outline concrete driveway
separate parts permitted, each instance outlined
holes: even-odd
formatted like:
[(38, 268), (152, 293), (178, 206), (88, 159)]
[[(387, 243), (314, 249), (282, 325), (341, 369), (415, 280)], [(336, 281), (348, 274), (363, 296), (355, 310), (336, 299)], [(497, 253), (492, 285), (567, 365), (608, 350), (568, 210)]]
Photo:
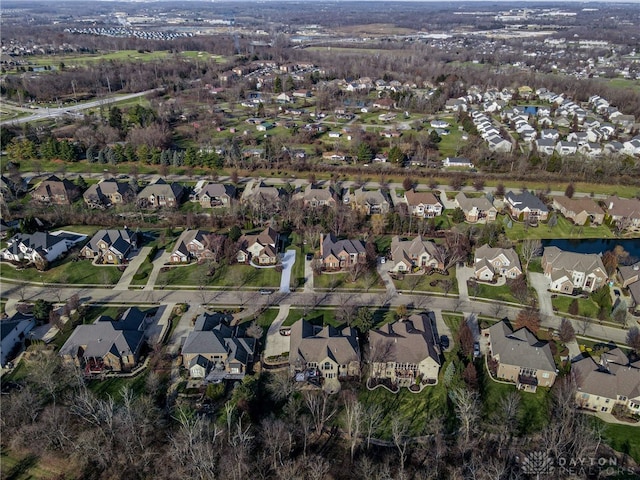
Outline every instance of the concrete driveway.
[(295, 263), (296, 255), (296, 251), (293, 249), (288, 249), (282, 259), (282, 270), (280, 288), (280, 293), (290, 293), (290, 289), (291, 275), (292, 269)]
[(153, 290), (159, 274), (161, 269), (165, 264), (169, 262), (172, 253), (170, 250), (162, 249), (156, 256), (153, 260), (153, 267), (148, 279), (147, 283), (144, 287), (144, 290)]
[(138, 269), (146, 259), (151, 249), (150, 247), (142, 247), (139, 251), (127, 266), (123, 274), (117, 284), (115, 285), (114, 290), (128, 290), (130, 284), (134, 276)]
[(474, 277), (474, 269), (470, 267), (462, 266), (456, 266), (456, 276), (458, 285), (459, 297), (460, 301), (468, 301), (469, 297), (467, 283), (469, 279)]
[(264, 354), (265, 358), (276, 356), (289, 351), (290, 347), (290, 337), (286, 336), (280, 335), (279, 331), (289, 314), (290, 306), (289, 304), (281, 304), (279, 312), (277, 316), (269, 328), (267, 334)]
[(312, 264), (313, 260), (307, 260), (305, 256), (305, 278), (304, 293), (314, 293), (314, 280)]
[(544, 316), (550, 317), (554, 315), (551, 299), (551, 295), (548, 291), (549, 285), (550, 287), (549, 279), (540, 273), (528, 272), (529, 284), (535, 289), (538, 296), (538, 301), (540, 314)]
[(382, 280), (389, 295), (397, 295), (397, 290), (393, 281), (390, 275), (390, 271), (393, 265), (394, 264), (388, 261), (383, 264), (378, 262), (377, 266), (377, 271)]

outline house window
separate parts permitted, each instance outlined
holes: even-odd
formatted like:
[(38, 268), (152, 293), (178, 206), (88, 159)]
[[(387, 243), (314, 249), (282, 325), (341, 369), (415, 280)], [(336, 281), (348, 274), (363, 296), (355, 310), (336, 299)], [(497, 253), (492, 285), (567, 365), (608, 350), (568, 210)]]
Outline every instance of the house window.
[(542, 374), (542, 377), (546, 379), (550, 377), (550, 374), (546, 372)]
[(601, 407), (601, 412), (606, 412), (608, 411), (608, 407)]
[(330, 362), (325, 362), (323, 368), (323, 370), (332, 370), (332, 366)]

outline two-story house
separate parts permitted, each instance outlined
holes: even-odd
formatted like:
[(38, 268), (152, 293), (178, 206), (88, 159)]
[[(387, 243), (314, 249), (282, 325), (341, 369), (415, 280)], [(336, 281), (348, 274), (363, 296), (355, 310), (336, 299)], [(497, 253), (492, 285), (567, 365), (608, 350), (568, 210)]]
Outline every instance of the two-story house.
[(184, 188), (179, 184), (174, 182), (169, 184), (160, 178), (156, 182), (145, 187), (137, 194), (138, 204), (143, 208), (177, 208), (180, 204), (184, 195)]
[(367, 191), (362, 187), (355, 190), (349, 203), (351, 204), (354, 209), (358, 210), (367, 215), (378, 214), (385, 214), (389, 212), (390, 204), (385, 195), (379, 190), (375, 190)]
[(86, 235), (72, 234), (74, 233), (58, 231), (53, 233), (43, 232), (36, 232), (32, 234), (16, 234), (7, 241), (7, 247), (0, 252), (0, 257), (6, 260), (13, 261), (21, 261), (26, 260), (38, 264), (38, 262), (51, 262), (58, 258), (65, 253), (73, 246), (82, 242), (86, 239)]
[(588, 222), (591, 224), (598, 225), (602, 224), (604, 220), (604, 211), (594, 200), (588, 197), (570, 198), (563, 196), (553, 198), (553, 208), (557, 210), (561, 213), (568, 219), (572, 220), (577, 225), (584, 225)]
[(259, 265), (275, 265), (278, 259), (277, 252), (278, 254), (279, 233), (269, 226), (261, 232), (257, 234), (252, 234), (242, 235), (238, 241), (238, 251), (236, 258), (238, 263), (247, 263), (252, 262)]
[(420, 235), (411, 240), (401, 240), (399, 236), (393, 236), (391, 244), (391, 258), (393, 262), (390, 271), (395, 272), (410, 272), (414, 267), (421, 268), (429, 268), (443, 269), (444, 265), (442, 263), (438, 248), (434, 242), (425, 240)]
[(325, 207), (335, 207), (337, 204), (337, 194), (334, 189), (330, 186), (322, 188), (309, 184), (301, 191), (293, 195), (292, 200), (301, 202), (304, 208), (309, 208), (313, 209)]
[(356, 331), (350, 327), (340, 329), (330, 326), (316, 326), (301, 318), (291, 326), (289, 364), (292, 374), (310, 369), (318, 372), (320, 376), (329, 379), (338, 379), (346, 377), (358, 377), (360, 373), (360, 351)]
[(520, 261), (516, 252), (511, 248), (491, 248), (488, 244), (484, 244), (476, 249), (474, 261), (474, 274), (477, 280), (492, 281), (496, 276), (500, 275), (512, 279), (516, 278), (523, 273)]
[(221, 257), (225, 242), (225, 236), (214, 234), (210, 232), (201, 230), (185, 230), (178, 239), (175, 247), (170, 257), (170, 263), (187, 263), (193, 259), (200, 261), (207, 259), (217, 260)]
[(192, 201), (198, 202), (204, 208), (229, 207), (236, 197), (236, 189), (234, 186), (220, 183), (207, 183), (192, 196)]
[(118, 265), (128, 262), (130, 256), (138, 247), (139, 237), (138, 233), (125, 228), (120, 230), (116, 229), (99, 230), (81, 250), (80, 255), (85, 258), (92, 259), (97, 263), (102, 263)]
[(97, 208), (102, 209), (107, 208), (113, 205), (119, 205), (128, 203), (134, 199), (136, 194), (134, 190), (129, 183), (119, 182), (114, 179), (104, 180), (97, 184), (90, 185), (83, 195), (83, 199), (89, 208)]
[(545, 204), (535, 195), (526, 190), (519, 194), (509, 191), (505, 196), (505, 204), (513, 217), (517, 220), (523, 219), (522, 220), (531, 222), (544, 221), (547, 219), (549, 211)]
[(580, 408), (600, 412), (611, 412), (616, 405), (620, 405), (631, 414), (640, 414), (640, 360), (632, 364), (629, 359), (618, 347), (602, 354), (598, 362), (590, 356), (585, 356), (571, 364), (571, 373), (575, 379), (577, 387), (576, 396), (576, 405)]
[(488, 340), (489, 355), (493, 361), (497, 363), (495, 374), (498, 378), (513, 382), (520, 391), (535, 392), (538, 386), (545, 387), (551, 387), (555, 381), (557, 375), (557, 371), (549, 343), (539, 340), (531, 331), (524, 327), (514, 331), (508, 321), (505, 319), (482, 331), (482, 333)]
[(586, 254), (564, 251), (556, 247), (551, 246), (545, 248), (542, 258), (542, 266), (544, 274), (550, 281), (550, 289), (556, 291), (568, 294), (572, 294), (574, 290), (579, 289), (588, 292), (592, 292), (600, 288), (606, 283), (608, 276), (599, 254)]
[(605, 201), (607, 212), (613, 222), (620, 223), (626, 226), (640, 227), (640, 200), (636, 199), (628, 199), (620, 198), (617, 196), (610, 196)]
[(67, 179), (61, 179), (54, 175), (51, 175), (38, 184), (32, 192), (32, 199), (38, 203), (56, 205), (71, 205), (80, 195), (80, 188)]
[(434, 328), (435, 318), (433, 312), (412, 315), (407, 319), (384, 325), (380, 328), (369, 332), (369, 343), (371, 370), (371, 378), (389, 380), (393, 386), (402, 387), (409, 387), (416, 384), (437, 384), (439, 370), (441, 366), (439, 344)]
[(196, 319), (194, 329), (188, 334), (181, 351), (184, 368), (188, 369), (191, 378), (204, 379), (206, 383), (217, 382), (224, 380), (242, 380), (254, 361), (256, 339), (246, 337), (240, 328), (229, 326), (233, 316), (228, 314), (204, 312)]
[(456, 195), (455, 201), (459, 208), (464, 212), (466, 221), (471, 223), (475, 223), (479, 221), (492, 222), (496, 220), (497, 215), (497, 211), (492, 202), (485, 196), (468, 198), (462, 191)]
[(320, 242), (320, 258), (324, 269), (331, 270), (346, 269), (358, 263), (362, 263), (366, 261), (366, 251), (365, 246), (362, 241), (346, 239), (338, 240), (332, 233), (325, 235), (321, 235)]
[(405, 192), (404, 199), (408, 206), (410, 213), (421, 218), (432, 218), (442, 214), (443, 207), (434, 194), (430, 192), (417, 192), (413, 189), (412, 189)]

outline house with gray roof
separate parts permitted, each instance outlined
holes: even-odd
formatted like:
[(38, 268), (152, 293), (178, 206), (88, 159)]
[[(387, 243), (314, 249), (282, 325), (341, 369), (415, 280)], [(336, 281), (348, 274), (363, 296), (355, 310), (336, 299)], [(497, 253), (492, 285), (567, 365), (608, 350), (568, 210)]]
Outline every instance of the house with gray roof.
[(346, 239), (338, 240), (336, 236), (331, 233), (327, 235), (321, 235), (320, 242), (320, 256), (322, 263), (323, 269), (334, 270), (349, 268), (357, 263), (361, 263), (366, 261), (366, 251), (364, 243), (359, 240), (354, 240)]
[(380, 190), (366, 190), (362, 187), (355, 190), (349, 202), (353, 208), (367, 215), (378, 214), (385, 214), (389, 212), (390, 204), (385, 194)]
[(242, 380), (254, 361), (255, 347), (255, 339), (246, 337), (240, 326), (230, 327), (231, 315), (218, 312), (210, 313), (204, 312), (196, 320), (194, 329), (187, 337), (182, 348), (183, 367), (188, 369), (191, 378), (202, 378), (206, 383), (217, 382), (224, 380)]
[(139, 237), (138, 233), (125, 228), (125, 229), (117, 229), (99, 230), (81, 250), (80, 255), (88, 259), (92, 259), (97, 263), (102, 263), (118, 265), (127, 263), (131, 254), (138, 248)]
[(326, 379), (338, 379), (346, 377), (356, 377), (360, 375), (360, 351), (356, 331), (350, 327), (339, 329), (329, 325), (324, 327), (314, 325), (304, 319), (300, 319), (291, 328), (289, 362), (290, 370), (292, 374), (309, 369), (313, 369)]
[(607, 210), (607, 214), (610, 216), (612, 221), (625, 227), (630, 226), (640, 228), (640, 200), (634, 198), (630, 199), (621, 198), (615, 195), (607, 198), (604, 202)]
[(7, 242), (7, 247), (0, 251), (0, 257), (6, 260), (17, 262), (24, 261), (29, 261), (38, 264), (38, 262), (52, 262), (68, 251), (72, 247), (82, 242), (86, 239), (86, 235), (82, 235), (69, 232), (58, 231), (53, 233), (43, 232), (36, 232), (32, 234), (27, 234), (19, 233), (10, 238)]
[(538, 386), (545, 387), (551, 387), (555, 381), (557, 374), (557, 370), (549, 344), (538, 339), (531, 331), (524, 327), (514, 331), (506, 318), (481, 332), (488, 339), (489, 356), (497, 365), (495, 374), (498, 378), (513, 382), (520, 391), (535, 392)]
[(406, 319), (387, 324), (380, 328), (369, 332), (369, 342), (371, 369), (371, 378), (389, 380), (393, 386), (402, 387), (409, 387), (417, 383), (424, 385), (429, 384), (437, 384), (439, 371), (441, 364), (440, 357), (439, 342), (436, 337), (435, 318), (433, 312), (412, 315)]
[(9, 319), (0, 320), (0, 366), (4, 367), (8, 361), (12, 360), (12, 354), (16, 352), (23, 343), (26, 336), (35, 325), (35, 318), (31, 315), (26, 315), (18, 312)]
[(198, 202), (204, 208), (208, 208), (229, 207), (236, 198), (237, 192), (236, 188), (232, 185), (217, 183), (207, 183), (190, 197), (191, 201)]
[(472, 223), (483, 221), (486, 223), (495, 221), (497, 216), (497, 210), (489, 199), (485, 196), (468, 198), (462, 191), (455, 196), (455, 201), (459, 208), (464, 212), (466, 221)]
[(523, 273), (519, 257), (513, 248), (491, 248), (488, 244), (484, 244), (476, 249), (474, 261), (474, 274), (477, 280), (492, 281), (498, 276), (502, 276), (513, 279), (516, 278)]
[(177, 241), (169, 261), (172, 263), (187, 263), (194, 259), (199, 261), (207, 259), (211, 259), (217, 261), (222, 255), (225, 244), (226, 237), (203, 230), (194, 230), (186, 229), (180, 236)]
[(184, 195), (184, 188), (179, 184), (174, 182), (169, 184), (161, 178), (154, 183), (147, 186), (140, 191), (137, 196), (138, 205), (144, 208), (178, 208)]
[(411, 272), (414, 267), (423, 269), (428, 268), (443, 269), (444, 265), (440, 259), (438, 248), (434, 242), (425, 240), (420, 235), (411, 240), (401, 240), (399, 236), (393, 236), (391, 244), (391, 257), (394, 264), (389, 271), (396, 272)]
[(581, 408), (598, 412), (611, 412), (616, 405), (620, 405), (631, 414), (640, 414), (640, 360), (632, 364), (629, 359), (618, 347), (600, 355), (599, 361), (590, 356), (586, 356), (572, 363), (571, 372), (575, 379), (577, 387), (576, 396), (576, 405)]
[(261, 232), (257, 234), (246, 234), (241, 236), (237, 242), (238, 248), (236, 259), (238, 263), (253, 263), (259, 265), (275, 265), (278, 260), (278, 255), (279, 233), (269, 226)]
[(136, 193), (130, 184), (125, 182), (119, 182), (114, 179), (108, 179), (100, 182), (101, 183), (90, 185), (83, 195), (83, 198), (88, 207), (93, 208), (104, 209), (114, 205), (118, 205), (128, 203), (135, 199)]
[(66, 178), (62, 180), (55, 175), (51, 175), (39, 183), (32, 192), (32, 199), (38, 203), (56, 205), (71, 205), (80, 195), (80, 188)]
[(313, 208), (311, 209), (326, 207), (336, 207), (338, 195), (332, 186), (320, 187), (310, 184), (305, 187), (305, 189), (293, 195), (292, 200), (296, 201), (300, 201), (305, 208)]
[(547, 207), (537, 196), (526, 190), (519, 194), (509, 191), (505, 196), (505, 205), (509, 210), (514, 219), (519, 220), (521, 215), (523, 220), (534, 223), (538, 221), (544, 221), (547, 219), (549, 211)]
[(130, 371), (138, 364), (143, 343), (146, 314), (134, 306), (124, 312), (120, 319), (116, 321), (107, 316), (99, 316), (93, 324), (77, 326), (69, 338), (62, 347), (59, 353), (63, 361), (83, 369), (86, 374), (97, 374), (111, 371), (116, 372)]
[(557, 291), (571, 295), (576, 288), (588, 292), (592, 292), (600, 288), (606, 283), (608, 276), (600, 256), (596, 254), (586, 254), (564, 251), (556, 247), (551, 246), (545, 248), (542, 258), (542, 266), (544, 274), (550, 281), (550, 290)]

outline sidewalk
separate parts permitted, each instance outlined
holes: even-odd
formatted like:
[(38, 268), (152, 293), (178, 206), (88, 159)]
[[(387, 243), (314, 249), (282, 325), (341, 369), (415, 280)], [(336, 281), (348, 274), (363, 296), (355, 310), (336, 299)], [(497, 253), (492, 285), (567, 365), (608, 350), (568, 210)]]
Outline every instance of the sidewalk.
[(130, 263), (127, 266), (123, 274), (118, 282), (113, 289), (116, 290), (128, 290), (130, 284), (139, 267), (143, 264), (152, 248), (148, 247), (144, 247), (140, 249), (140, 250)]

